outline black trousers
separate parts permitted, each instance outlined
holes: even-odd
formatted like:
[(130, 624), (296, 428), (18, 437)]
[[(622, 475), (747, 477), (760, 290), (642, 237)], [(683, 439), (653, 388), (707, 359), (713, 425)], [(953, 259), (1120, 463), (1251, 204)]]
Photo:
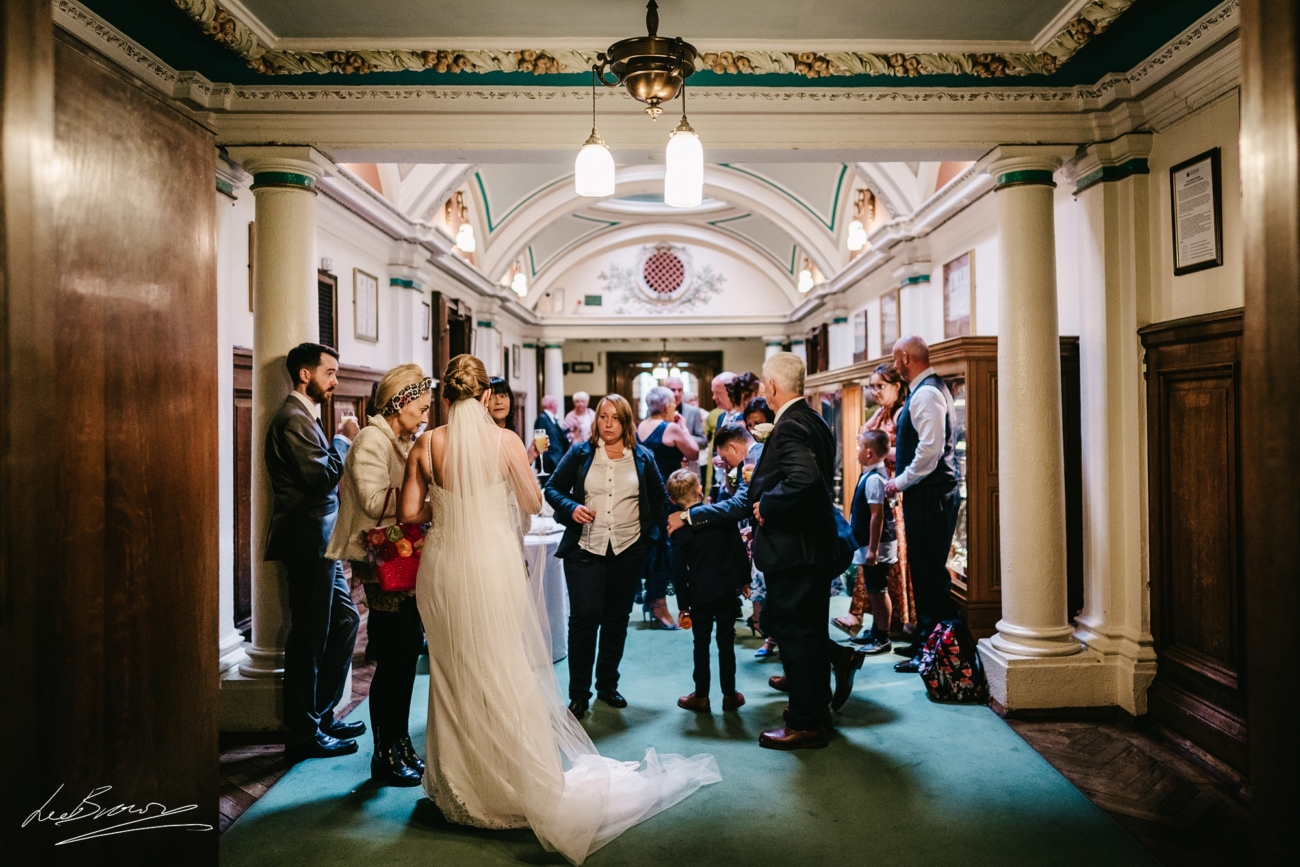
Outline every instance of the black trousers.
[(903, 493), (903, 512), (906, 531), (908, 560), (913, 582), (919, 629), (917, 638), (922, 644), (938, 621), (955, 617), (955, 607), (951, 594), (951, 576), (946, 566), (960, 508), (960, 491), (958, 485), (950, 489), (910, 488)]
[(370, 609), (368, 621), (369, 647), (374, 650), (375, 667), (370, 688), (370, 713), (376, 750), (381, 750), (407, 736), (410, 707), (418, 660), (423, 644), (423, 628), (415, 597), (404, 599), (397, 612)]
[(284, 716), (291, 742), (298, 743), (312, 738), (324, 723), (329, 725), (335, 707), (341, 698), (356, 639), (360, 618), (339, 563), (333, 560), (320, 558), (283, 561), (287, 571), (290, 623), (285, 645)]
[(619, 682), (619, 665), (623, 655), (630, 614), (648, 551), (646, 541), (641, 539), (616, 556), (610, 549), (600, 557), (580, 548), (569, 554), (565, 561), (565, 573), (570, 602), (568, 632), (569, 694), (571, 700), (588, 700), (591, 696), (592, 671), (595, 664), (595, 683), (597, 691), (616, 690)]
[(694, 661), (693, 676), (696, 696), (708, 697), (711, 684), (710, 659), (710, 638), (716, 627), (716, 637), (719, 665), (719, 680), (723, 696), (728, 696), (736, 691), (735, 622), (740, 613), (740, 602), (734, 595), (726, 595), (702, 604), (693, 604), (690, 609), (692, 622)]
[(788, 727), (811, 732), (822, 727), (825, 711), (831, 700), (831, 656), (838, 646), (828, 635), (830, 576), (815, 567), (803, 566), (794, 569), (764, 572), (768, 593), (762, 614), (765, 630), (779, 645), (782, 664), (790, 685)]

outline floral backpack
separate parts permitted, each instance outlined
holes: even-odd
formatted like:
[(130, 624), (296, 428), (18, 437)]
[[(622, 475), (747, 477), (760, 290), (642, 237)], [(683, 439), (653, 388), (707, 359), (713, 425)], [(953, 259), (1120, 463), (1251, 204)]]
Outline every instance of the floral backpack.
[(973, 638), (965, 624), (959, 620), (946, 620), (938, 623), (928, 637), (920, 655), (919, 672), (931, 699), (938, 701), (986, 704), (989, 700), (988, 684)]

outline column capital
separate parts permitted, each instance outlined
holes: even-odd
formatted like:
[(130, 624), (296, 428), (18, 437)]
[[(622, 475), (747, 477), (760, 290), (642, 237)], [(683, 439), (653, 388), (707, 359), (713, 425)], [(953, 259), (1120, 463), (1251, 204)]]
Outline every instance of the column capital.
[(1112, 141), (1090, 144), (1082, 154), (1065, 164), (1064, 172), (1067, 177), (1074, 181), (1076, 194), (1100, 183), (1119, 180), (1138, 174), (1149, 174), (1147, 159), (1153, 147), (1153, 135), (1149, 133), (1130, 133)]
[(763, 337), (764, 342), (766, 346), (775, 346), (779, 347), (784, 345), (789, 340), (785, 335), (768, 335)]
[(564, 338), (544, 338), (537, 341), (545, 349), (561, 349), (565, 341)]
[(227, 148), (227, 153), (253, 175), (252, 190), (268, 187), (296, 188), (315, 192), (316, 184), (321, 177), (336, 171), (333, 163), (313, 148), (308, 146), (239, 146)]
[(994, 177), (996, 191), (1014, 186), (1031, 185), (1055, 186), (1053, 175), (1064, 161), (1075, 154), (1076, 148), (1071, 145), (999, 145), (982, 158), (980, 168)]

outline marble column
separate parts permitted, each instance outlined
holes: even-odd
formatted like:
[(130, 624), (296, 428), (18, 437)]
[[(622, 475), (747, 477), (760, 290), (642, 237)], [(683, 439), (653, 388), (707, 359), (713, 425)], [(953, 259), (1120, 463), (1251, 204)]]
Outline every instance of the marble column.
[(765, 343), (765, 360), (782, 351), (786, 338), (780, 335), (766, 336), (763, 338)]
[(543, 376), (544, 394), (554, 396), (557, 400), (561, 417), (564, 413), (564, 396), (563, 357), (562, 350), (563, 340), (548, 339), (543, 341), (544, 351), (544, 365)]
[(1075, 184), (1074, 192), (1080, 213), (1077, 238), (1079, 270), (1082, 451), (1083, 479), (1084, 611), (1076, 620), (1075, 636), (1114, 669), (1115, 703), (1136, 716), (1146, 712), (1146, 692), (1155, 675), (1156, 657), (1151, 629), (1146, 536), (1147, 531), (1144, 378), (1138, 328), (1150, 321), (1151, 278), (1149, 156), (1152, 145), (1151, 134), (1133, 134), (1092, 146), (1064, 168)]
[(852, 327), (846, 313), (838, 312), (833, 315), (828, 330), (828, 343), (829, 369), (834, 370), (850, 366), (853, 362), (853, 336)]
[(998, 343), (998, 405), (999, 505), (1002, 612), (994, 637), (980, 641), (994, 699), (1009, 708), (1067, 706), (1097, 703), (1089, 690), (1070, 690), (1065, 671), (1045, 671), (1038, 662), (1076, 656), (1084, 652), (1067, 617), (1067, 592), (1065, 494), (1059, 347), (1058, 306), (1056, 287), (1054, 173), (1070, 150), (1061, 148), (1009, 147), (996, 151), (987, 168), (995, 176), (999, 223), (1000, 285)]
[(805, 342), (803, 338), (796, 338), (791, 340), (791, 352), (796, 355), (807, 364), (807, 355)]
[(253, 176), (257, 238), (254, 268), (253, 409), (251, 517), (252, 521), (252, 643), (247, 649), (248, 659), (237, 670), (246, 681), (264, 681), (266, 688), (247, 684), (237, 712), (222, 706), (223, 728), (264, 729), (278, 728), (284, 645), (288, 622), (287, 590), (282, 564), (262, 561), (272, 505), (272, 488), (260, 451), (270, 420), (291, 389), (284, 361), (288, 350), (302, 342), (318, 341), (316, 227), (316, 183), (331, 166), (326, 159), (310, 147), (247, 147), (228, 150)]

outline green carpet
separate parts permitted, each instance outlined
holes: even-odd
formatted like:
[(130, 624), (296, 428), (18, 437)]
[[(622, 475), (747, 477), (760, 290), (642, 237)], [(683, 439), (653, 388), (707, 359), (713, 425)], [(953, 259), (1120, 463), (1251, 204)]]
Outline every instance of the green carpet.
[[(1053, 769), (987, 708), (939, 705), (928, 701), (919, 677), (894, 674), (892, 655), (867, 659), (829, 749), (782, 753), (757, 748), (759, 731), (778, 725), (786, 698), (765, 686), (768, 675), (781, 672), (779, 663), (754, 660), (755, 639), (738, 639), (739, 686), (749, 701), (738, 713), (721, 714), (715, 676), (713, 715), (699, 715), (677, 709), (675, 699), (691, 690), (691, 641), (689, 633), (633, 628), (629, 635), (620, 688), (631, 704), (620, 712), (597, 702), (585, 723), (603, 754), (620, 759), (640, 759), (649, 745), (663, 752), (714, 754), (724, 780), (627, 832), (587, 860), (589, 865), (820, 865), (861, 863), (875, 865), (1033, 865), (1156, 865), (1139, 845)], [(377, 788), (367, 780), (371, 741), (365, 737), (359, 753), (336, 760), (313, 760), (297, 765), (220, 838), (222, 865), (475, 865), (564, 863), (560, 856), (545, 852), (529, 831), (493, 832), (450, 825), (418, 788)], [(420, 675), (413, 704), (411, 730), (422, 749), (428, 676)], [(367, 719), (364, 703), (350, 718)]]

